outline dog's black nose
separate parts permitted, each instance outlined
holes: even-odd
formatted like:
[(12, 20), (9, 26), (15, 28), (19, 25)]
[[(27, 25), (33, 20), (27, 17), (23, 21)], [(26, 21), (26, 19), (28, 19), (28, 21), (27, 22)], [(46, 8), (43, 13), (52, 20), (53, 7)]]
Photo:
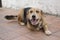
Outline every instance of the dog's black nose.
[(33, 15), (32, 18), (35, 19), (36, 17), (37, 16)]

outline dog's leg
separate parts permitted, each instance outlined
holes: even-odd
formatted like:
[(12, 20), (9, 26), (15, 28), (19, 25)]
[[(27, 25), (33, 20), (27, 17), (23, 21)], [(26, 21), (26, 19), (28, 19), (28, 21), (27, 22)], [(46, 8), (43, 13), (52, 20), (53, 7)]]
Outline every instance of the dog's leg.
[(19, 15), (18, 18), (18, 23), (23, 26), (26, 24), (24, 22), (20, 22), (23, 20), (22, 19)]
[(42, 19), (42, 23), (45, 34), (50, 35), (51, 33), (49, 30), (47, 25), (43, 17)]
[(22, 22), (17, 22), (22, 26), (26, 25)]
[(40, 20), (38, 27), (36, 29), (37, 31), (41, 30), (39, 29), (42, 28), (41, 23), (43, 22), (41, 21)]
[(51, 33), (48, 28), (47, 25), (44, 25), (44, 28), (43, 26), (45, 34), (50, 35)]

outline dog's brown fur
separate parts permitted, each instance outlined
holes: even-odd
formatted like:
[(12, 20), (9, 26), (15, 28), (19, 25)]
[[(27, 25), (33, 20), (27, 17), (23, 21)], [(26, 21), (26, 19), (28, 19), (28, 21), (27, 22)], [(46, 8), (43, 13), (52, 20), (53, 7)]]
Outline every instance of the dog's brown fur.
[[(42, 12), (43, 11), (37, 8), (31, 8), (25, 13), (27, 13), (26, 16), (26, 18), (30, 18), (30, 14), (31, 16), (30, 11), (33, 11), (35, 13), (37, 9), (38, 12), (37, 13), (38, 17), (40, 17), (39, 25), (41, 23), (42, 26), (44, 30), (45, 34), (50, 35), (51, 33), (48, 28), (47, 24), (44, 17), (44, 13)], [(20, 9), (20, 12), (17, 17), (18, 19), (18, 23), (21, 25), (25, 25), (24, 21), (23, 23), (24, 16), (23, 18), (24, 12), (24, 8)], [(35, 28), (33, 27), (35, 26), (31, 25), (27, 20), (26, 25), (30, 30), (35, 30), (39, 31), (40, 29), (40, 25)]]

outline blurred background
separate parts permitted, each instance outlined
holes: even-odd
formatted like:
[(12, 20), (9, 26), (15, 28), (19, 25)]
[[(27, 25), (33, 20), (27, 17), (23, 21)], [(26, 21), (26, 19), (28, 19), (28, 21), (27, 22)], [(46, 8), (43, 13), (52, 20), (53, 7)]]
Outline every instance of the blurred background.
[(2, 8), (11, 8), (17, 10), (21, 8), (22, 7), (28, 7), (32, 6), (33, 7), (37, 7), (44, 11), (44, 12), (48, 12), (50, 14), (60, 15), (60, 0), (0, 0), (0, 7), (2, 4)]

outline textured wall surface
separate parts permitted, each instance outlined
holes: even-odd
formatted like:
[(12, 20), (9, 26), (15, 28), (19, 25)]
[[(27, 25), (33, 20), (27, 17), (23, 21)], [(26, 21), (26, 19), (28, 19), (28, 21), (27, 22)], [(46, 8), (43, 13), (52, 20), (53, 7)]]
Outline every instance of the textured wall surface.
[(7, 8), (11, 8), (18, 9), (22, 7), (29, 7), (27, 6), (37, 7), (44, 11), (45, 12), (47, 12), (51, 14), (55, 14), (60, 15), (60, 0), (2, 0), (2, 4), (4, 4), (2, 6)]

